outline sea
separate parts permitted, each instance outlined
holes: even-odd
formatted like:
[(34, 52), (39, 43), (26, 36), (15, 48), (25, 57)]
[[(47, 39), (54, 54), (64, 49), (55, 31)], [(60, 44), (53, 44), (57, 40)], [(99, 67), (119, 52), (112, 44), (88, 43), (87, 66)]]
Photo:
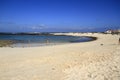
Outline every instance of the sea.
[(58, 35), (60, 36), (56, 35), (58, 36), (54, 35), (0, 35), (0, 40), (13, 40), (17, 42), (11, 45), (13, 47), (30, 47), (41, 46), (52, 45), (65, 44), (70, 43), (85, 42), (93, 40), (92, 38), (83, 36), (72, 36)]

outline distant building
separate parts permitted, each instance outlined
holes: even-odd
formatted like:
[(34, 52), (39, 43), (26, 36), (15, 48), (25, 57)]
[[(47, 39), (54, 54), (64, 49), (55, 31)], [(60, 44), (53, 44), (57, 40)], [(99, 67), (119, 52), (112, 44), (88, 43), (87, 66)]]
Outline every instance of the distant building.
[(120, 33), (120, 29), (118, 29), (119, 34)]
[(108, 30), (104, 33), (111, 34), (112, 32), (112, 30)]
[(120, 29), (116, 30), (108, 30), (104, 33), (111, 34), (120, 34)]

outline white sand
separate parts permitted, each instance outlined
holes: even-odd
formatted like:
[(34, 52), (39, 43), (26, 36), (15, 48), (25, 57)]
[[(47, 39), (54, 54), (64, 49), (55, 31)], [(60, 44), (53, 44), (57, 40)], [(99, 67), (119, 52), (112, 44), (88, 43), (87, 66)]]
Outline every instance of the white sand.
[(94, 33), (96, 34), (90, 34), (84, 33), (85, 34), (74, 33), (76, 34), (70, 33), (63, 34), (68, 35), (80, 36), (82, 35), (89, 36), (93, 36), (98, 37), (98, 40), (89, 42), (79, 43), (67, 44), (63, 45), (47, 46), (41, 47), (21, 48), (0, 48), (0, 80), (120, 80), (120, 45), (118, 45), (118, 40), (119, 36), (118, 35), (100, 34)]

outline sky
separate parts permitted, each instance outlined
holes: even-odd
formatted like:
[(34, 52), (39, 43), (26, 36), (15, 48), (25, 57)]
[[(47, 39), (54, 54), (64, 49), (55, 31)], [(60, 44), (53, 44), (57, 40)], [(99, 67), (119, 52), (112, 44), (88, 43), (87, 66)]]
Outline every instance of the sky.
[(0, 0), (0, 32), (76, 32), (95, 31), (104, 31), (108, 29), (116, 29), (120, 28), (120, 0)]

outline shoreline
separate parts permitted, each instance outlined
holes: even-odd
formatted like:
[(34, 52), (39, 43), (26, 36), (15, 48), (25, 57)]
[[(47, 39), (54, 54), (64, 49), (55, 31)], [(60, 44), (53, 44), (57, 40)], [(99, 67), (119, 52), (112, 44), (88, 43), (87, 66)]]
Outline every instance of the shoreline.
[[(92, 41), (97, 40), (97, 37), (87, 36), (79, 36), (81, 37), (90, 38), (90, 40), (84, 41), (86, 40), (82, 41), (77, 40), (79, 41), (75, 41), (65, 42), (66, 43), (62, 42), (64, 43), (60, 42), (55, 43), (57, 42), (45, 43), (33, 42), (35, 43), (31, 42), (27, 43), (29, 42), (25, 42), (25, 43), (19, 40), (0, 40), (0, 48), (7, 47), (15, 48), (18, 47), (24, 47), (22, 48), (31, 47), (42, 47), (40, 46), (44, 47), (42, 46), (48, 46), (61, 45), (75, 43), (80, 43)], [(52, 34), (52, 35), (57, 36), (70, 36), (70, 37), (73, 35), (56, 35)]]
[(0, 80), (16, 80), (18, 79), (25, 80), (72, 80), (111, 80), (109, 79), (115, 80), (119, 80), (120, 78), (120, 45), (118, 45), (118, 41), (119, 37), (118, 35), (114, 35), (106, 34), (108, 35), (100, 34), (86, 34), (74, 33), (76, 34), (70, 33), (64, 33), (64, 35), (83, 36), (90, 36), (97, 37), (97, 40), (92, 41), (88, 42), (60, 45), (50, 46), (40, 47), (20, 48), (8, 48), (10, 47), (4, 48), (0, 48)]
[(17, 42), (14, 40), (0, 40), (0, 48), (3, 47), (7, 47)]

